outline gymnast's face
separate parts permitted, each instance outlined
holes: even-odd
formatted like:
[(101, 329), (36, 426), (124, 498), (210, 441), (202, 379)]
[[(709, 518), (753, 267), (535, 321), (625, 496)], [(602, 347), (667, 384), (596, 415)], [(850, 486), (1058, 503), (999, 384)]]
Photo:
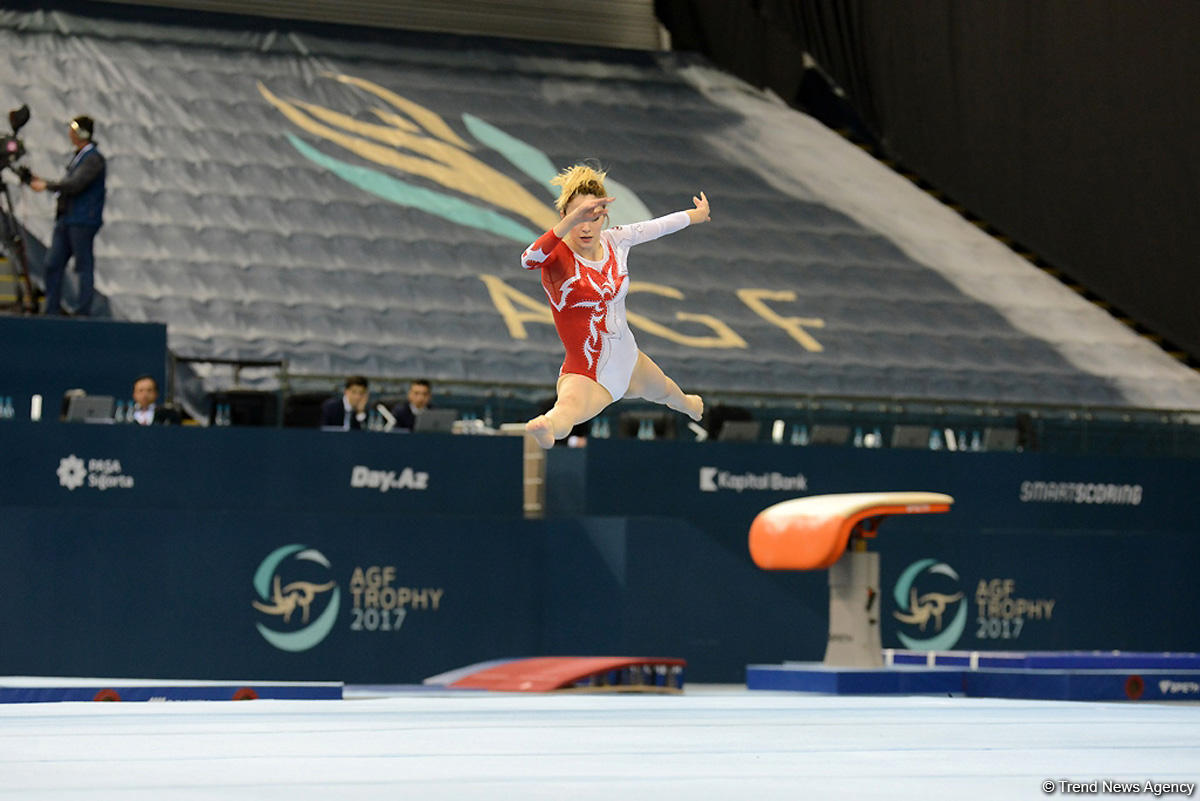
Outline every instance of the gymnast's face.
[[(583, 221), (572, 227), (567, 235), (575, 251), (585, 254), (593, 252), (599, 249), (599, 235), (608, 218), (607, 211), (597, 219)], [(586, 194), (581, 194), (572, 198), (565, 211), (564, 216), (568, 215), (585, 202), (595, 200), (598, 196)]]

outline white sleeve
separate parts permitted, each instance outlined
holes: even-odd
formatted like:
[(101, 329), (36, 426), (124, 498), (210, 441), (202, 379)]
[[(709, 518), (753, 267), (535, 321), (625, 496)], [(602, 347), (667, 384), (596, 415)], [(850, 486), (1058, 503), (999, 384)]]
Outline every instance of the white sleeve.
[(628, 247), (657, 239), (662, 236), (676, 232), (690, 225), (690, 218), (686, 211), (679, 211), (652, 220), (614, 227), (608, 230), (616, 246)]

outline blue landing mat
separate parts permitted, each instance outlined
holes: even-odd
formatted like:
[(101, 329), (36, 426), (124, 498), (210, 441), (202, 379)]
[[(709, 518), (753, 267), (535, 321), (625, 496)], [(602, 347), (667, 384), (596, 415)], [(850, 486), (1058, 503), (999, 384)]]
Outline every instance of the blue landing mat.
[(240, 682), (191, 681), (33, 677), (0, 677), (0, 703), (32, 703), (78, 701), (194, 701), (276, 699), (299, 700), (329, 700), (343, 698), (343, 684), (339, 682)]
[(1180, 671), (1060, 670), (1030, 671), (986, 669), (964, 672), (965, 694), (971, 697), (1009, 698), (1086, 701), (1135, 700), (1150, 701), (1200, 701), (1200, 671)]
[(896, 649), (883, 649), (884, 665), (905, 665), (951, 667), (1031, 669), (1115, 669), (1164, 670), (1169, 669), (1200, 670), (1200, 654), (1179, 652), (1067, 651), (1010, 652), (1006, 651), (916, 651)]
[(892, 665), (881, 669), (836, 668), (817, 663), (786, 663), (779, 665), (748, 665), (747, 688), (754, 690), (781, 690), (839, 695), (944, 694), (978, 697), (1090, 701), (1144, 700), (1149, 701), (1200, 701), (1200, 654), (1143, 654), (1108, 652), (1038, 652), (1024, 653), (934, 652), (893, 652), (885, 654)]
[(829, 668), (820, 663), (790, 663), (783, 665), (748, 665), (747, 670), (747, 687), (752, 690), (783, 690), (842, 695), (876, 695), (951, 694), (960, 695), (964, 693), (963, 670), (950, 668), (889, 668), (881, 669)]

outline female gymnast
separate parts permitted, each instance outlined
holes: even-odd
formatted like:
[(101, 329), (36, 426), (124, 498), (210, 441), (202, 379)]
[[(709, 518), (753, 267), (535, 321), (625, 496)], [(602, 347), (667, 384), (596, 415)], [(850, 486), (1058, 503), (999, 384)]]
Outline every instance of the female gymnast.
[(565, 437), (576, 424), (589, 420), (619, 398), (641, 398), (664, 405), (700, 421), (704, 403), (699, 395), (687, 395), (639, 348), (626, 320), (625, 301), (629, 285), (627, 258), (631, 247), (710, 219), (708, 202), (703, 192), (693, 198), (694, 208), (648, 221), (604, 229), (608, 204), (615, 200), (604, 192), (605, 173), (584, 165), (574, 165), (556, 176), (551, 183), (561, 188), (556, 207), (562, 219), (524, 252), (521, 262), (526, 269), (540, 269), (542, 281), (566, 355), (556, 386), (557, 398), (552, 410), (527, 422), (525, 428), (543, 448), (551, 448), (556, 440)]

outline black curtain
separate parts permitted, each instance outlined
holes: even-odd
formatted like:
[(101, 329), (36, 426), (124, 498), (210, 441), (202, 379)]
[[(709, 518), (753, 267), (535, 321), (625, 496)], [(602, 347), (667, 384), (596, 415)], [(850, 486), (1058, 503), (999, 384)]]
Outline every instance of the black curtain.
[[(1200, 148), (1200, 3), (1195, 0), (1004, 0), (765, 0), (731, 3), (720, 0), (657, 0), (656, 8), (677, 49), (694, 49), (753, 84), (771, 88), (787, 101), (836, 126), (859, 124), (893, 157), (1147, 327), (1200, 359)], [(806, 51), (853, 110), (853, 119), (834, 120), (804, 89)]]

